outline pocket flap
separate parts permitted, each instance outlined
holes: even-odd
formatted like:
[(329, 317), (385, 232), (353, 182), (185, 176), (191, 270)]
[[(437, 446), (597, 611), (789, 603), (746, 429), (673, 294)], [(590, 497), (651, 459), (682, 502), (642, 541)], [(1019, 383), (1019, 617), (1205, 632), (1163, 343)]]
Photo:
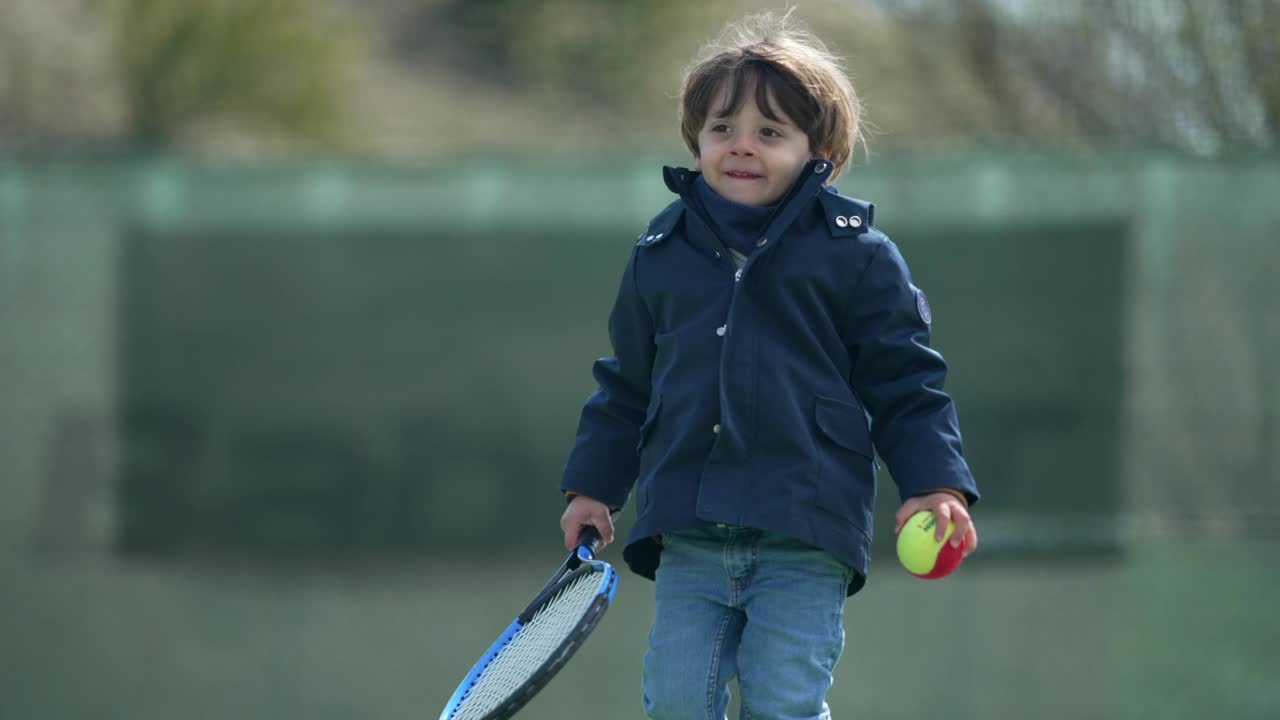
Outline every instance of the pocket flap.
[(826, 397), (818, 397), (815, 412), (817, 424), (826, 436), (838, 445), (863, 455), (869, 458), (873, 457), (872, 443), (865, 413), (860, 405)]

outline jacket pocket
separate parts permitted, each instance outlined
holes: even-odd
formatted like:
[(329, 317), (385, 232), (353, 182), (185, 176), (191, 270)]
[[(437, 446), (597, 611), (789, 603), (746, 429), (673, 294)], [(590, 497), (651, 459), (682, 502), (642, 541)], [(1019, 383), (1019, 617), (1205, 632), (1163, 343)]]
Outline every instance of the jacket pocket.
[(841, 523), (855, 526), (867, 534), (871, 532), (872, 512), (875, 494), (874, 452), (865, 411), (859, 404), (818, 396), (815, 409), (815, 419), (820, 435), (814, 439), (818, 456), (812, 473), (814, 501), (817, 508), (839, 519)]
[(860, 405), (822, 396), (817, 398), (815, 413), (816, 424), (826, 437), (836, 444), (870, 459), (874, 456), (869, 430), (865, 413)]
[(644, 420), (639, 429), (639, 435), (636, 450), (638, 454), (643, 450), (650, 437), (661, 410), (662, 401), (661, 397), (657, 397), (651, 403)]

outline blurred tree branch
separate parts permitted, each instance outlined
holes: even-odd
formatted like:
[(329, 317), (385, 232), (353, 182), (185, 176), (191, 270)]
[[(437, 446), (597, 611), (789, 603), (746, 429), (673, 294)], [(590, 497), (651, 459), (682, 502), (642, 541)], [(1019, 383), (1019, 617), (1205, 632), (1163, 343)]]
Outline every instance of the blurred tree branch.
[(113, 79), (105, 61), (110, 43), (109, 35), (92, 16), (86, 18), (84, 5), (94, 0), (11, 0), (0, 3), (0, 145), (20, 145), (45, 140), (54, 140), (64, 144), (108, 135), (120, 114), (113, 91)]
[[(586, 98), (624, 104), (631, 100), (647, 100), (652, 97), (635, 89), (652, 87), (654, 80), (648, 55), (692, 24), (689, 20), (703, 12), (696, 4), (675, 0), (614, 0), (604, 3), (593, 0), (443, 0), (422, 8), (423, 21), (400, 30), (418, 35), (424, 27), (437, 29), (427, 42), (446, 43), (457, 68), (507, 85), (556, 87), (577, 101)], [(421, 37), (401, 36), (402, 44), (422, 43)]]
[[(1227, 148), (1273, 148), (1280, 139), (1280, 56), (1280, 4), (1266, 0), (1173, 0), (1160, 4), (1110, 0), (1046, 9), (1016, 10), (1001, 0), (932, 1), (916, 5), (907, 12), (892, 0), (880, 0), (912, 24), (927, 28), (927, 39), (916, 47), (918, 52), (944, 52), (949, 38), (961, 39), (954, 58), (968, 67), (974, 91), (983, 95), (993, 112), (988, 128), (996, 137), (1045, 140), (1072, 134), (1100, 144), (1143, 142), (1206, 155)], [(1057, 117), (1049, 118), (1035, 106), (1043, 104)]]
[[(763, 4), (754, 0), (616, 0), (78, 0), (12, 0), (0, 3), (0, 143), (63, 145), (66, 141), (123, 140), (136, 145), (165, 146), (235, 139), (331, 142), (342, 140), (344, 123), (355, 119), (363, 138), (382, 132), (393, 152), (437, 147), (450, 151), (475, 143), (512, 148), (535, 147), (563, 129), (562, 146), (631, 143), (633, 148), (675, 143), (673, 97), (683, 63), (729, 19)], [(959, 145), (1161, 148), (1203, 154), (1277, 148), (1280, 140), (1280, 5), (1276, 0), (1095, 0), (1089, 3), (1030, 3), (1023, 0), (813, 0), (801, 13), (814, 19), (813, 30), (850, 55), (855, 84), (868, 100), (868, 120), (886, 130), (900, 147)], [(367, 20), (386, 52), (356, 46), (352, 18)], [(324, 14), (340, 7), (348, 23)], [(348, 117), (359, 102), (371, 112)], [(419, 127), (444, 128), (436, 133), (417, 133)]]
[(227, 121), (284, 133), (293, 138), (332, 141), (338, 132), (344, 33), (335, 23), (325, 23), (306, 0), (201, 0), (197, 2), (173, 2), (169, 0), (110, 0), (106, 6), (117, 28), (117, 54), (128, 112), (127, 139), (142, 146), (171, 145), (185, 132), (209, 122)]

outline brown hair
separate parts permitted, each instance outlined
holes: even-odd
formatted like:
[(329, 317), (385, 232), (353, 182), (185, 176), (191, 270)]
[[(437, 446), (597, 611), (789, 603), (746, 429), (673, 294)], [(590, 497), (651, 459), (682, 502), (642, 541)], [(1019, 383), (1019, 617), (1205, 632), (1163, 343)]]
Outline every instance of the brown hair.
[(681, 131), (685, 144), (696, 157), (700, 155), (698, 135), (712, 109), (711, 105), (722, 87), (728, 88), (725, 106), (714, 109), (715, 116), (733, 114), (746, 102), (745, 91), (754, 81), (756, 105), (765, 116), (777, 122), (779, 110), (807, 134), (812, 152), (821, 153), (836, 166), (832, 180), (847, 166), (860, 135), (861, 104), (839, 61), (818, 38), (795, 24), (789, 11), (781, 16), (765, 12), (728, 25), (720, 37), (705, 47), (686, 72), (681, 95)]

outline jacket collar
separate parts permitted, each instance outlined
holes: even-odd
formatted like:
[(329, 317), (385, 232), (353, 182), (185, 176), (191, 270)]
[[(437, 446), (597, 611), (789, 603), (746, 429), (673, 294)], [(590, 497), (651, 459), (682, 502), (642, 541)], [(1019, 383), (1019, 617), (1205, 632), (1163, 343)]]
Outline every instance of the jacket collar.
[[(761, 237), (757, 242), (758, 246), (765, 247), (781, 237), (820, 190), (834, 168), (831, 162), (821, 158), (816, 158), (808, 161), (795, 182), (784, 197), (767, 223)], [(668, 188), (684, 201), (685, 213), (698, 219), (698, 223), (708, 236), (712, 235), (709, 219), (700, 217), (692, 200), (693, 184), (701, 172), (667, 165), (663, 170), (664, 180)], [(690, 232), (691, 236), (704, 234)], [(717, 245), (719, 241), (711, 241)]]

